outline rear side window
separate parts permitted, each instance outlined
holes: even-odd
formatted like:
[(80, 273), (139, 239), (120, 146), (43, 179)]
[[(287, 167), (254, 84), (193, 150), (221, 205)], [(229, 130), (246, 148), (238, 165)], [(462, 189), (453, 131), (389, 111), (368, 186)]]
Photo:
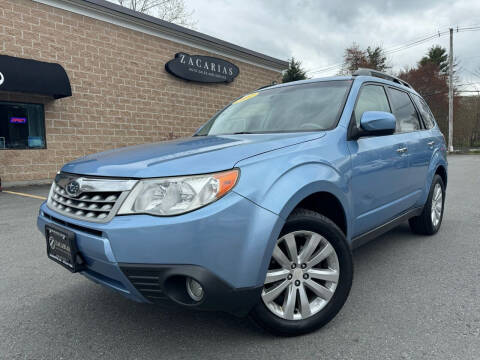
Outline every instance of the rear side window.
[(429, 129), (433, 128), (435, 126), (435, 122), (434, 117), (431, 111), (426, 103), (422, 98), (417, 95), (413, 95), (414, 102), (415, 102), (420, 112), (424, 122), (426, 128)]
[(392, 104), (393, 112), (395, 116), (397, 121), (396, 126), (396, 132), (399, 133), (415, 131), (421, 129), (419, 119), (415, 108), (410, 98), (407, 93), (402, 91), (391, 88), (389, 88), (390, 98)]
[(359, 96), (357, 102), (354, 113), (355, 118), (356, 122), (357, 128), (360, 128), (360, 120), (364, 112), (369, 111), (380, 111), (391, 112), (387, 97), (383, 86), (377, 85), (367, 85), (362, 88)]

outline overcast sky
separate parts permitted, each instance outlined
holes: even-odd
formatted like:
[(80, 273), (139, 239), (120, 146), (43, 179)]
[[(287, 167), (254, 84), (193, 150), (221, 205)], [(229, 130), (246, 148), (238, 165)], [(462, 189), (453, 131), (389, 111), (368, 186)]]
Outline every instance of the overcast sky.
[[(193, 17), (196, 21), (196, 30), (268, 55), (283, 59), (287, 59), (293, 56), (301, 61), (312, 77), (334, 75), (338, 69), (322, 72), (313, 71), (341, 63), (344, 50), (355, 41), (363, 48), (380, 45), (387, 50), (447, 30), (449, 26), (457, 27), (480, 26), (480, 0), (451, 1), (437, 0), (417, 0), (389, 1), (381, 0), (361, 1), (343, 0), (339, 1), (299, 0), (283, 1), (273, 0), (185, 0), (187, 7), (194, 12)], [(467, 87), (475, 86), (480, 90), (480, 30), (454, 33), (454, 54), (459, 64), (461, 83), (479, 83)], [(433, 44), (439, 44), (448, 48), (448, 34), (408, 49), (390, 54), (389, 61), (395, 72), (407, 66), (414, 66)]]

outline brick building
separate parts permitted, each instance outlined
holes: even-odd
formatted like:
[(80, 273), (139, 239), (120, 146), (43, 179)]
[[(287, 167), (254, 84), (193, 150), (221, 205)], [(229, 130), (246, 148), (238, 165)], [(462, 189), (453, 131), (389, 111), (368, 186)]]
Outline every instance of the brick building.
[[(190, 135), (213, 114), (235, 98), (249, 91), (279, 80), (288, 63), (146, 15), (134, 12), (103, 0), (0, 0), (0, 177), (3, 183), (52, 179), (63, 163), (90, 153), (123, 146), (157, 141)], [(181, 79), (166, 71), (165, 66), (177, 53), (208, 56), (229, 61), (239, 70), (238, 76), (231, 82), (205, 83)], [(54, 93), (57, 79), (65, 79), (72, 92)], [(45, 63), (59, 64), (54, 71), (64, 72), (69, 78), (50, 75), (46, 69), (54, 65)], [(218, 70), (220, 66), (208, 63), (209, 70)], [(24, 64), (33, 64), (29, 69), (23, 69)], [(2, 64), (11, 68), (2, 72)]]

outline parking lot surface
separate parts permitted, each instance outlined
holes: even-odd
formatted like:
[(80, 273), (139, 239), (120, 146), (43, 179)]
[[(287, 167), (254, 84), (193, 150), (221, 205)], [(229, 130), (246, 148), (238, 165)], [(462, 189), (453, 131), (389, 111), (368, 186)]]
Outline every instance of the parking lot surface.
[[(312, 334), (294, 338), (280, 338), (269, 335), (246, 320), (220, 313), (195, 312), (178, 308), (163, 308), (152, 305), (135, 303), (76, 274), (72, 274), (47, 258), (45, 251), (45, 240), (36, 228), (36, 216), (42, 200), (8, 193), (0, 194), (0, 359), (291, 359), (480, 359), (480, 156), (459, 156), (449, 156), (449, 178), (445, 213), (442, 228), (434, 237), (413, 236), (406, 223), (354, 252), (355, 274), (350, 297), (340, 314), (327, 326)], [(42, 196), (47, 196), (49, 186), (7, 189)]]

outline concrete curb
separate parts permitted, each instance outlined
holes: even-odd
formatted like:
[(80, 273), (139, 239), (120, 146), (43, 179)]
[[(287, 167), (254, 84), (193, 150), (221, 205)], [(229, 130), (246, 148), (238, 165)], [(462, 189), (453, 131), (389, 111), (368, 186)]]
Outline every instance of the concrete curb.
[(22, 181), (2, 182), (0, 180), (0, 191), (3, 189), (26, 186), (39, 185), (47, 185), (52, 183), (52, 179), (42, 179), (38, 180), (30, 180)]

